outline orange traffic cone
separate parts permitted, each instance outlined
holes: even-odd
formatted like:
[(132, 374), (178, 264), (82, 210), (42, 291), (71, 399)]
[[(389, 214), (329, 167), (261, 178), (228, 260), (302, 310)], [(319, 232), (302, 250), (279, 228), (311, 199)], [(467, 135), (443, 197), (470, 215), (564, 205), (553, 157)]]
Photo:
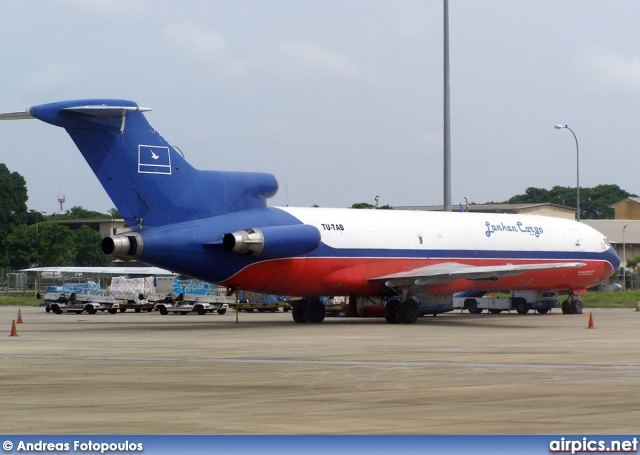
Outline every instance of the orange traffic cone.
[(638, 299), (637, 299), (636, 303), (636, 307), (635, 311), (638, 312), (640, 312), (640, 298)]
[(23, 323), (21, 314), (21, 310), (19, 308), (17, 317), (16, 322), (17, 323)]
[(592, 312), (590, 312), (589, 323), (587, 329), (595, 329), (596, 327), (594, 326)]
[(11, 331), (10, 336), (18, 336), (16, 328), (16, 324), (15, 319), (12, 323), (12, 327)]

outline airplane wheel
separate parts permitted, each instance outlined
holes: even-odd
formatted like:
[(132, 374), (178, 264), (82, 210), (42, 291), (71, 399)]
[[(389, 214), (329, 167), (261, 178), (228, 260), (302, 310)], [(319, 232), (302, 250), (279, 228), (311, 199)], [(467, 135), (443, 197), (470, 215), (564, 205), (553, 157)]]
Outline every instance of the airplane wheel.
[(310, 301), (308, 308), (309, 313), (308, 318), (309, 322), (314, 323), (320, 323), (324, 321), (325, 317), (325, 307), (323, 303), (318, 299), (314, 299)]
[(582, 302), (578, 300), (576, 300), (571, 304), (573, 311), (573, 313), (576, 314), (582, 314), (583, 310)]
[(302, 323), (306, 322), (304, 317), (306, 310), (307, 302), (303, 300), (304, 301), (297, 301), (292, 303), (292, 312), (293, 320), (297, 323)]
[(521, 298), (517, 298), (514, 302), (516, 311), (520, 314), (527, 314), (529, 311), (529, 306), (525, 299)]
[(399, 317), (402, 323), (408, 324), (412, 324), (417, 322), (418, 318), (418, 312), (416, 303), (413, 299), (408, 299), (400, 305), (398, 312)]
[(564, 300), (566, 301), (563, 301), (561, 306), (563, 314), (572, 314), (572, 309), (571, 305), (568, 300)]
[(396, 323), (398, 322), (397, 317), (399, 302), (394, 300), (395, 301), (390, 301), (386, 303), (385, 308), (385, 320), (389, 323)]

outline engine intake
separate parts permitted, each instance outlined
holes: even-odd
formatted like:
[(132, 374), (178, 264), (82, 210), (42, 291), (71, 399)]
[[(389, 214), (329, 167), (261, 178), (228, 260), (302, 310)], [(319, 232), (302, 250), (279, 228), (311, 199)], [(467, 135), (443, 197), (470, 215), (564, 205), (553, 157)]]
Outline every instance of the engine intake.
[(143, 252), (144, 244), (142, 237), (136, 233), (129, 232), (104, 238), (101, 244), (102, 251), (106, 254), (112, 255), (118, 258), (130, 260), (139, 258)]
[(275, 226), (260, 228), (252, 228), (225, 234), (223, 238), (223, 248), (236, 253), (268, 258), (280, 258), (297, 256), (309, 253), (319, 246), (321, 237), (318, 229), (310, 225), (294, 225), (290, 226)]

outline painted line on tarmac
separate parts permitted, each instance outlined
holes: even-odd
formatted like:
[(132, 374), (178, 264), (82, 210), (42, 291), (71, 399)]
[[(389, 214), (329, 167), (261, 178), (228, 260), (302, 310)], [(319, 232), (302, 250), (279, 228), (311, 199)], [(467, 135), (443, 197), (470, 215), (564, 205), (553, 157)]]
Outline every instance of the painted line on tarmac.
[(509, 363), (479, 363), (404, 361), (333, 361), (297, 360), (275, 359), (241, 359), (207, 358), (150, 357), (98, 356), (35, 355), (21, 354), (0, 354), (0, 358), (11, 359), (71, 360), (90, 361), (156, 362), (168, 362), (234, 364), (310, 365), (333, 366), (360, 366), (383, 367), (447, 367), (470, 368), (509, 368), (532, 369), (536, 370), (555, 369), (561, 370), (570, 369), (615, 370), (623, 370), (640, 371), (640, 365), (602, 365), (580, 364), (531, 364)]

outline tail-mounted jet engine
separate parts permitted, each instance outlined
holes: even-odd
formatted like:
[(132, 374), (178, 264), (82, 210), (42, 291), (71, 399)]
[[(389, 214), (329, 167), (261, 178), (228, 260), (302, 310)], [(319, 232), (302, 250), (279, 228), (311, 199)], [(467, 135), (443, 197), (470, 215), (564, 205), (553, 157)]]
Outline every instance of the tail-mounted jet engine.
[(144, 248), (144, 243), (142, 238), (138, 233), (128, 232), (104, 238), (101, 244), (101, 249), (105, 254), (109, 254), (121, 259), (128, 259), (126, 260), (136, 259), (140, 257)]
[(224, 248), (235, 253), (268, 258), (280, 258), (298, 256), (311, 252), (319, 246), (321, 237), (318, 229), (310, 225), (293, 225), (289, 226), (277, 226), (247, 229), (225, 234), (223, 238), (223, 244)]

